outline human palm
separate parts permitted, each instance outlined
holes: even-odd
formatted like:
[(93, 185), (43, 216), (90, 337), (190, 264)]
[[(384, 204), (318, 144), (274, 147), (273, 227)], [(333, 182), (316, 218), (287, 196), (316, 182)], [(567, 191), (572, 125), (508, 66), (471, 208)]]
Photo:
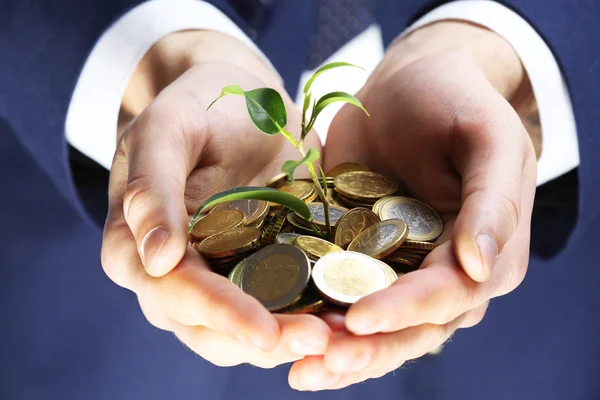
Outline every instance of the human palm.
[(331, 124), (325, 149), (325, 169), (346, 161), (360, 162), (397, 180), (407, 195), (423, 200), (439, 212), (445, 224), (439, 247), (430, 253), (418, 271), (402, 276), (389, 288), (364, 298), (350, 308), (346, 314), (330, 313), (323, 317), (336, 332), (324, 356), (309, 357), (295, 363), (290, 373), (290, 385), (303, 389), (334, 389), (382, 375), (398, 367), (406, 360), (419, 357), (445, 341), (456, 329), (475, 325), (483, 318), (490, 298), (504, 294), (514, 289), (524, 277), (528, 262), (529, 226), (535, 186), (536, 160), (532, 144), (515, 111), (493, 88), (474, 64), (461, 56), (445, 54), (421, 59), (401, 68), (385, 68), (380, 66), (357, 96), (371, 114), (370, 119), (351, 107), (344, 107)]

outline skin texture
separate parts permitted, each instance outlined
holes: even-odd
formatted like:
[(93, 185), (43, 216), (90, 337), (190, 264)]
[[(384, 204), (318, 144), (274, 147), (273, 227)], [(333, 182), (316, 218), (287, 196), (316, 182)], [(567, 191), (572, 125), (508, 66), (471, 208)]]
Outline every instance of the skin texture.
[[(541, 132), (535, 122), (536, 108), (529, 82), (515, 51), (499, 36), (478, 26), (456, 21), (434, 23), (396, 41), (357, 96), (372, 115), (369, 119), (358, 109), (346, 105), (333, 121), (324, 153), (325, 170), (341, 162), (358, 161), (396, 178), (409, 193), (438, 209), (446, 224), (439, 247), (428, 256), (419, 271), (401, 277), (392, 287), (360, 300), (344, 314), (330, 312), (320, 317), (273, 315), (224, 278), (211, 272), (205, 261), (187, 245), (187, 215), (213, 193), (235, 186), (262, 183), (278, 172), (283, 161), (300, 156), (281, 136), (269, 137), (256, 132), (245, 110), (243, 99), (231, 96), (221, 100), (208, 112), (203, 111), (225, 85), (238, 84), (245, 89), (270, 86), (281, 92), (288, 108), (288, 128), (298, 137), (300, 115), (274, 75), (251, 51), (227, 35), (193, 30), (168, 36), (155, 45), (140, 64), (123, 99), (119, 129), (119, 143), (111, 172), (109, 214), (105, 229), (102, 256), (103, 267), (112, 281), (137, 293), (143, 313), (154, 326), (171, 331), (191, 349), (214, 364), (224, 366), (248, 363), (267, 368), (296, 360), (290, 371), (289, 384), (297, 390), (336, 389), (382, 375), (442, 344), (457, 329), (473, 326), (483, 319), (490, 298), (511, 292), (523, 279), (528, 261), (530, 220), (536, 181), (536, 157), (541, 151)], [(321, 150), (315, 135), (311, 134), (306, 146)], [(521, 120), (528, 121), (529, 135)]]

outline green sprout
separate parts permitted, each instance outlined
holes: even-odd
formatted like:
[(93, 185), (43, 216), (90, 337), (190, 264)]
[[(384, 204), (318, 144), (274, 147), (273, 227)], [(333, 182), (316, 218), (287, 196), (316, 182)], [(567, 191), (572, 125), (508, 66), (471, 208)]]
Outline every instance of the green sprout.
[[(346, 62), (335, 62), (324, 65), (316, 71), (303, 88), (304, 98), (303, 104), (300, 141), (285, 129), (287, 122), (287, 112), (281, 95), (275, 90), (271, 88), (260, 88), (248, 91), (244, 91), (241, 87), (234, 85), (224, 87), (219, 97), (210, 104), (207, 110), (218, 100), (227, 95), (236, 95), (245, 97), (247, 109), (250, 117), (256, 128), (261, 132), (268, 135), (282, 134), (302, 155), (301, 160), (288, 160), (282, 166), (281, 170), (288, 175), (290, 181), (294, 182), (294, 172), (300, 165), (307, 165), (309, 171), (320, 199), (323, 204), (327, 230), (327, 237), (332, 238), (332, 233), (329, 212), (329, 203), (326, 195), (327, 187), (324, 172), (320, 169), (322, 181), (319, 180), (314, 164), (320, 157), (319, 151), (312, 148), (306, 150), (304, 146), (304, 140), (314, 125), (319, 114), (328, 106), (337, 102), (345, 102), (357, 106), (369, 115), (358, 99), (349, 93), (336, 91), (324, 95), (317, 100), (312, 98), (311, 86), (319, 75), (331, 69), (345, 66), (362, 68)], [(205, 210), (217, 204), (227, 201), (245, 199), (251, 199), (271, 201), (286, 207), (303, 217), (319, 236), (320, 232), (312, 222), (312, 216), (309, 208), (305, 203), (293, 195), (269, 188), (263, 187), (238, 187), (214, 195), (202, 204), (196, 212), (190, 223), (190, 230), (200, 214)]]

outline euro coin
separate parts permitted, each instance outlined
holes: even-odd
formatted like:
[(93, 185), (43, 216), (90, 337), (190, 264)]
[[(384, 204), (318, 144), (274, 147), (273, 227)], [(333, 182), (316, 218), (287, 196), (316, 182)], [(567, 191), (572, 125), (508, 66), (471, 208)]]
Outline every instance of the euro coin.
[(304, 181), (296, 180), (293, 182), (288, 182), (281, 186), (277, 188), (280, 191), (294, 195), (302, 200), (305, 200), (316, 194), (315, 189), (313, 182)]
[(374, 213), (368, 209), (359, 207), (350, 210), (341, 217), (336, 225), (335, 244), (343, 249), (345, 249), (356, 237), (360, 233), (370, 226), (380, 221), (379, 217)]
[(311, 228), (305, 225), (303, 219), (296, 219), (295, 214), (296, 213), (290, 213), (287, 215), (287, 219), (288, 223), (294, 227), (296, 231), (297, 231), (309, 234), (314, 233)]
[(379, 213), (381, 220), (398, 219), (405, 221), (409, 229), (408, 240), (417, 241), (433, 241), (441, 235), (443, 228), (443, 223), (436, 211), (426, 204), (413, 198), (397, 196), (382, 204)]
[(222, 210), (218, 211), (212, 212), (201, 218), (194, 224), (190, 233), (193, 239), (199, 241), (217, 233), (238, 227), (243, 226), (245, 222), (245, 216), (241, 211), (235, 210)]
[(394, 198), (394, 196), (387, 196), (378, 200), (374, 203), (372, 207), (372, 211), (379, 216), (379, 212), (382, 204)]
[(426, 251), (430, 251), (435, 249), (438, 245), (434, 243), (421, 241), (406, 240), (402, 245), (401, 248), (420, 250)]
[(293, 245), (294, 240), (298, 237), (303, 236), (304, 235), (293, 233), (279, 233), (276, 238), (276, 242), (279, 244), (288, 244)]
[(353, 304), (363, 297), (388, 287), (389, 276), (378, 261), (364, 254), (349, 251), (331, 253), (318, 260), (313, 269), (312, 274), (313, 282), (322, 295), (334, 303), (344, 306)]
[(293, 304), (287, 307), (280, 311), (281, 313), (286, 314), (299, 314), (314, 313), (322, 311), (326, 308), (326, 303), (317, 290), (309, 284), (307, 289), (302, 295), (300, 299)]
[(222, 203), (215, 206), (211, 212), (214, 212), (220, 210), (237, 210), (243, 213), (246, 219), (245, 224), (248, 226), (256, 227), (262, 223), (267, 215), (269, 210), (269, 205), (267, 201), (250, 199), (248, 200), (235, 200)]
[(347, 162), (338, 165), (329, 170), (326, 174), (326, 177), (330, 177), (334, 178), (344, 173), (358, 171), (371, 171), (367, 166), (357, 163), (351, 162)]
[(228, 276), (228, 279), (237, 286), (241, 288), (241, 281), (243, 270), (247, 264), (246, 263), (247, 258), (243, 260), (239, 261), (236, 266), (232, 269)]
[[(319, 228), (326, 229), (325, 212), (323, 203), (317, 202), (307, 203), (313, 217), (313, 221)], [(333, 205), (329, 205), (329, 209), (330, 223), (332, 227), (335, 227), (340, 218), (349, 210), (343, 207)], [(301, 216), (297, 215), (296, 218), (302, 218)]]
[(276, 189), (285, 184), (288, 180), (288, 175), (285, 173), (280, 173), (272, 178), (263, 185), (266, 187), (274, 188)]
[(279, 233), (281, 231), (282, 227), (286, 220), (286, 217), (288, 213), (288, 209), (283, 209), (282, 211), (278, 211), (273, 217), (265, 231), (262, 238), (261, 244), (263, 247), (275, 243), (276, 237)]
[(375, 258), (381, 259), (392, 253), (405, 241), (408, 234), (408, 227), (404, 221), (396, 219), (382, 221), (372, 225), (359, 234), (348, 246), (348, 251), (354, 251), (368, 255)]
[(398, 188), (397, 182), (393, 182), (385, 176), (377, 173), (365, 171), (357, 171), (355, 172), (348, 172), (337, 176), (334, 181), (335, 188), (344, 197), (357, 200), (361, 202), (375, 201), (381, 198), (395, 193)]
[(259, 230), (249, 227), (240, 227), (217, 233), (205, 239), (196, 246), (197, 251), (206, 258), (213, 259), (230, 257), (241, 254), (257, 247), (259, 243), (261, 234)]
[(344, 205), (351, 207), (361, 207), (371, 209), (373, 205), (372, 203), (368, 202), (363, 202), (348, 198), (340, 194), (338, 197), (339, 201)]
[(389, 265), (384, 262), (380, 260), (376, 260), (379, 261), (380, 265), (384, 270), (386, 273), (388, 280), (388, 287), (392, 285), (398, 278), (398, 276), (396, 272)]
[(322, 239), (314, 237), (308, 236), (300, 236), (294, 240), (294, 245), (298, 247), (306, 253), (308, 257), (314, 260), (317, 260), (329, 253), (342, 251), (344, 250), (334, 244)]
[(311, 274), (311, 269), (308, 258), (304, 252), (297, 247), (285, 244), (275, 244), (262, 249), (248, 258), (247, 263), (243, 270), (241, 280), (241, 287), (243, 291), (257, 299), (270, 311), (277, 311), (289, 306), (299, 299), (306, 288)]

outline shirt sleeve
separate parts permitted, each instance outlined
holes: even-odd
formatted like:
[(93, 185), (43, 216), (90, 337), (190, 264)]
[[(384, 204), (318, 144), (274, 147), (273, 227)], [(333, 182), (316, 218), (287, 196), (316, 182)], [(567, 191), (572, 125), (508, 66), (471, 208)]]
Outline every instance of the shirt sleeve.
[(69, 143), (83, 154), (109, 169), (116, 149), (116, 137), (118, 118), (122, 97), (137, 65), (152, 45), (165, 36), (176, 31), (192, 29), (203, 29), (216, 31), (231, 35), (254, 49), (275, 72), (274, 67), (264, 55), (239, 27), (217, 8), (208, 2), (196, 0), (152, 0), (139, 5), (125, 14), (104, 32), (93, 48), (83, 67), (71, 99), (66, 119), (66, 136)]
[(528, 74), (537, 103), (542, 133), (542, 154), (538, 162), (537, 184), (541, 185), (579, 166), (579, 154), (576, 125), (572, 104), (565, 80), (551, 50), (534, 28), (518, 14), (497, 2), (489, 0), (461, 0), (445, 4), (433, 10), (412, 24), (403, 35), (432, 22), (449, 19), (470, 21), (486, 27), (500, 35), (511, 44), (520, 58), (524, 67)]

